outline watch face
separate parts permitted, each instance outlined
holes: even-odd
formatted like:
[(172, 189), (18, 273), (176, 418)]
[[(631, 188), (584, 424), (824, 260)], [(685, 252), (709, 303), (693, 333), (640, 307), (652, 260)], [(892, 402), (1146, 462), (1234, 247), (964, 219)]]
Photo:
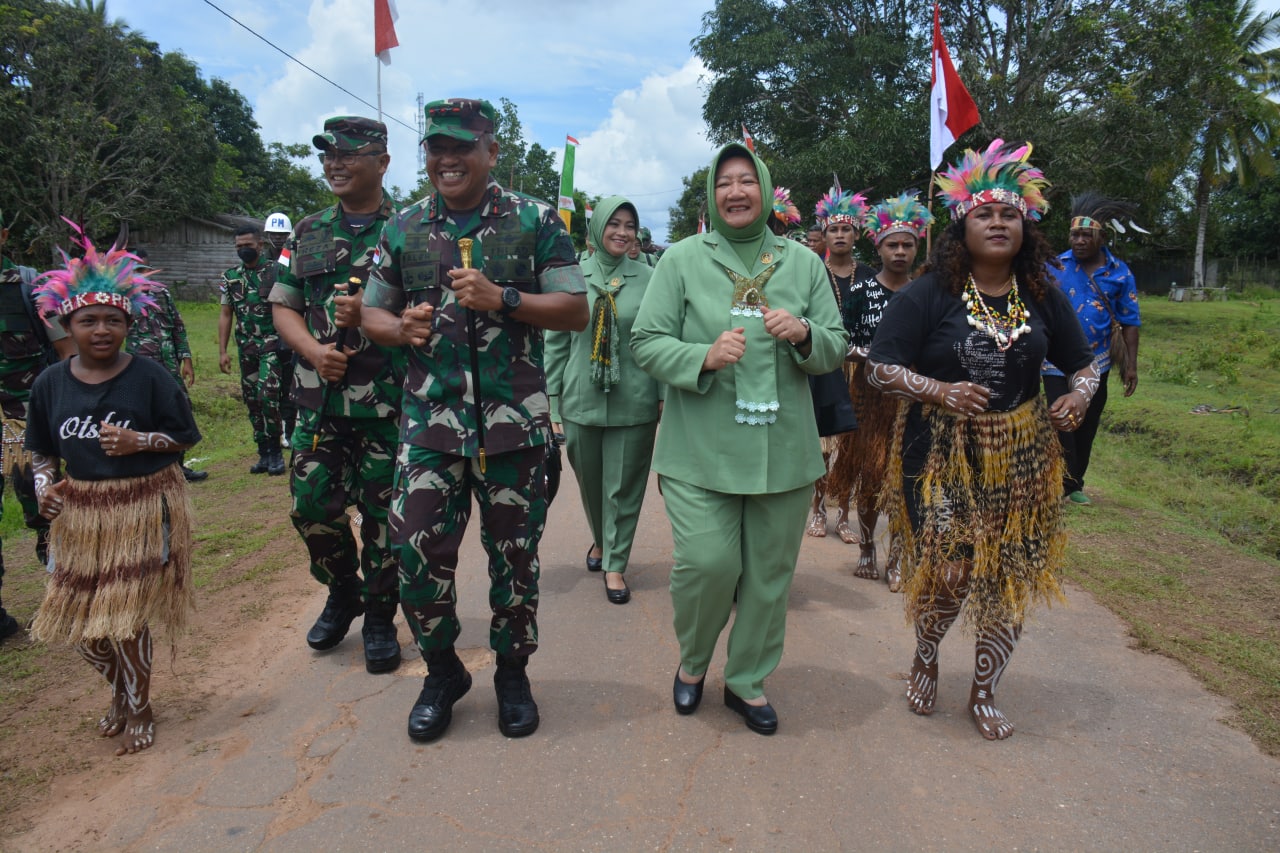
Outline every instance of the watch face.
[(521, 296), (520, 291), (513, 287), (506, 287), (503, 291), (502, 297), (504, 305), (508, 310), (514, 310), (520, 307), (521, 301)]

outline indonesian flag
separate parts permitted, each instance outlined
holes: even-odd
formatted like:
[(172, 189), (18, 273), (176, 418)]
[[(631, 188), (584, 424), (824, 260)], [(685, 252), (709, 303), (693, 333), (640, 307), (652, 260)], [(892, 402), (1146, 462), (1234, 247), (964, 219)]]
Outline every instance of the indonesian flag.
[(584, 202), (584, 209), (585, 219), (589, 222), (593, 215), (593, 209), (589, 202)]
[(374, 38), (375, 54), (383, 64), (390, 65), (390, 49), (399, 46), (393, 23), (398, 19), (398, 14), (394, 0), (374, 0)]
[(570, 230), (572, 213), (577, 208), (573, 198), (575, 154), (578, 141), (573, 137), (566, 134), (566, 143), (561, 178), (559, 195), (558, 212), (565, 225), (566, 230)]
[(980, 117), (975, 103), (956, 72), (942, 34), (938, 4), (935, 2), (932, 57), (932, 84), (930, 102), (931, 137), (930, 141), (932, 169), (936, 171), (942, 162), (945, 152), (963, 133), (977, 124)]
[(291, 259), (291, 253), (287, 246), (281, 250), (277, 259), (277, 263), (289, 270), (290, 267)]
[(744, 122), (742, 125), (742, 131), (743, 141), (746, 146), (751, 152), (755, 153), (754, 141)]

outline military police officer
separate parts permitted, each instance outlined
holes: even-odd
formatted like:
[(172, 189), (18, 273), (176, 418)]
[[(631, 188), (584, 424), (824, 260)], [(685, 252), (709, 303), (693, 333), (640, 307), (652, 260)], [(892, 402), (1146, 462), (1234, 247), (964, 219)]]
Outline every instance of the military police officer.
[[(280, 255), (278, 281), (271, 295), (276, 326), (298, 358), (292, 391), (299, 419), (292, 438), (291, 517), (309, 552), (312, 574), (330, 590), (324, 610), (307, 635), (307, 643), (317, 651), (332, 648), (344, 638), (354, 618), (364, 613), (363, 635), (366, 669), (370, 672), (393, 671), (402, 660), (394, 623), (398, 594), (395, 561), (388, 546), (387, 512), (392, 488), (404, 358), (399, 351), (374, 344), (360, 332), (360, 289), (367, 279), (379, 236), (396, 209), (381, 184), (389, 163), (386, 125), (370, 118), (343, 116), (328, 119), (313, 140), (337, 204), (301, 219)], [(353, 505), (359, 510), (362, 547), (358, 552), (346, 510)]]
[[(296, 356), (281, 339), (279, 355), (281, 382), (280, 412), (282, 427), (282, 445), (288, 449), (292, 433), (296, 425), (296, 409), (290, 391), (292, 387)], [(293, 229), (290, 218), (282, 212), (275, 212), (268, 215), (263, 226), (264, 244), (270, 251), (272, 261), (277, 261)]]
[[(37, 272), (29, 267), (20, 267), (5, 257), (0, 257), (0, 408), (3, 418), (3, 455), (0, 467), (0, 496), (6, 480), (10, 481), (19, 499), (27, 526), (37, 533), (36, 554), (41, 563), (48, 562), (47, 543), (49, 522), (40, 516), (34, 488), (33, 473), (29, 457), (22, 449), (28, 401), (35, 379), (51, 360), (68, 355), (73, 349), (61, 324), (45, 324), (35, 310), (29, 290)], [(6, 612), (0, 599), (0, 642), (21, 630), (18, 622)], [(5, 244), (10, 234), (0, 211), (0, 250)], [(0, 552), (0, 585), (4, 575), (3, 556)]]
[(230, 373), (230, 360), (227, 349), (231, 329), (234, 324), (241, 375), (242, 396), (247, 408), (259, 454), (259, 461), (249, 468), (250, 473), (284, 474), (285, 467), (281, 450), (280, 400), (281, 396), (280, 339), (275, 326), (268, 298), (276, 279), (276, 265), (263, 255), (262, 232), (256, 226), (241, 226), (235, 232), (235, 248), (241, 263), (223, 273), (221, 308), (218, 331), (220, 371)]
[(459, 549), (475, 494), (479, 506), (490, 579), (490, 644), (497, 653), (496, 689), (499, 728), (508, 738), (532, 734), (540, 721), (524, 667), (537, 646), (538, 544), (546, 517), (544, 462), (550, 422), (543, 366), (542, 329), (582, 330), (589, 319), (584, 284), (569, 236), (552, 205), (502, 188), (489, 176), (498, 155), (494, 109), (487, 101), (448, 99), (426, 105), (427, 173), (436, 192), (394, 217), (384, 230), (376, 266), (364, 295), (364, 328), (373, 339), (391, 346), (411, 345), (391, 516), (392, 540), (399, 556), (402, 607), (430, 671), (408, 721), (408, 736), (420, 742), (441, 737), (450, 723), (453, 704), (471, 687), (471, 678), (454, 650), (460, 632), (454, 581)]

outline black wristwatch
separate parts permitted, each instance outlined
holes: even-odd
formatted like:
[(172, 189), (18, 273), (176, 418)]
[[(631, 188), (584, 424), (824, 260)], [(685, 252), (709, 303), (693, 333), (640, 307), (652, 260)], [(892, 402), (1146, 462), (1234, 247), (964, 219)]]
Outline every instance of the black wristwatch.
[(502, 296), (502, 306), (499, 312), (504, 315), (509, 315), (520, 308), (521, 304), (521, 292), (516, 288), (511, 286), (503, 287)]

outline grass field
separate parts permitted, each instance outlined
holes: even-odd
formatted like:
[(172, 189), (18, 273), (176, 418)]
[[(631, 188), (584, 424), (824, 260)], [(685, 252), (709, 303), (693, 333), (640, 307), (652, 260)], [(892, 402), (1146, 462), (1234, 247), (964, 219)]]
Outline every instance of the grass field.
[[(1236, 706), (1236, 720), (1266, 752), (1280, 756), (1280, 438), (1280, 300), (1174, 304), (1154, 297), (1144, 300), (1138, 391), (1131, 399), (1114, 387), (1087, 481), (1094, 505), (1071, 509), (1067, 575), (1128, 622), (1139, 645), (1177, 659)], [(195, 582), (209, 592), (260, 583), (283, 565), (280, 558), (244, 560), (273, 538), (293, 536), (279, 511), (283, 478), (250, 477), (246, 468), (255, 456), (236, 375), (222, 375), (217, 370), (216, 304), (183, 304), (198, 376), (191, 397), (204, 439), (188, 458), (194, 467), (219, 466), (217, 475), (199, 487), (207, 512), (239, 519), (232, 536), (224, 525), (201, 526)], [(4, 595), (32, 610), (43, 581), (30, 556), (31, 540), (10, 491), (0, 527), (9, 561)], [(0, 645), (0, 712), (32, 701), (44, 688), (44, 659), (37, 648)], [(0, 741), (14, 736), (13, 729), (0, 725)]]

